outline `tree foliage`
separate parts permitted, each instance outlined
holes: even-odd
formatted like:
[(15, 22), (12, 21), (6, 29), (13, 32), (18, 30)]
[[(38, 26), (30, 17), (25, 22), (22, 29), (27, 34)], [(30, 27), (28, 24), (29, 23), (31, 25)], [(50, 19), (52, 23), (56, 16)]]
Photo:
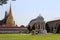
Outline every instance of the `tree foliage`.
[(35, 30), (35, 25), (33, 25), (32, 28), (32, 30)]
[(31, 28), (29, 24), (27, 28), (29, 30), (29, 34), (32, 30)]
[(60, 33), (60, 23), (57, 27), (57, 32), (55, 33)]
[(0, 5), (7, 4), (7, 1), (9, 0), (0, 0)]
[[(10, 0), (0, 0), (0, 5), (7, 4), (7, 2)], [(11, 0), (14, 1), (16, 0)]]
[(47, 22), (46, 24), (46, 28), (47, 32), (50, 32), (50, 28)]

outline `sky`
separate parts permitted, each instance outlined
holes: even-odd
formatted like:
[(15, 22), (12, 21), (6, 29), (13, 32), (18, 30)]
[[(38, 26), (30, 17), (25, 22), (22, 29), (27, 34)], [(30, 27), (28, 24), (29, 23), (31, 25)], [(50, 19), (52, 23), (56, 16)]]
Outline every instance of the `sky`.
[(10, 4), (11, 2), (12, 14), (14, 18), (15, 23), (19, 26), (22, 25), (26, 25), (24, 26), (28, 25), (28, 24), (30, 21), (38, 16), (39, 16), (39, 14), (43, 16), (45, 21), (47, 22), (48, 21), (52, 20), (56, 18), (60, 18), (60, 0), (19, 0), (13, 1), (9, 0), (8, 3), (2, 6), (0, 6), (0, 19), (1, 21), (4, 17), (5, 13), (5, 11), (9, 12), (10, 6)]

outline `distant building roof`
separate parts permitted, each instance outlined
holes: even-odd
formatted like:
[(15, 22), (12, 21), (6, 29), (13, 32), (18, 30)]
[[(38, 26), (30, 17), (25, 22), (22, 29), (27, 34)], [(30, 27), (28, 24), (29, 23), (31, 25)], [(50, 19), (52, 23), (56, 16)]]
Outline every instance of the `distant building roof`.
[(20, 30), (27, 30), (27, 27), (22, 28), (20, 27), (2, 27), (1, 26), (0, 31), (12, 31), (17, 30), (15, 31)]

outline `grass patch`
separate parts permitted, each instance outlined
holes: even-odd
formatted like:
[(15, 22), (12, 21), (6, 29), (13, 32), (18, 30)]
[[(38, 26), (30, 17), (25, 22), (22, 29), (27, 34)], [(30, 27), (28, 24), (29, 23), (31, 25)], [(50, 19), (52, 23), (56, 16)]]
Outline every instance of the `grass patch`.
[(60, 34), (45, 34), (35, 35), (23, 34), (0, 34), (0, 40), (60, 40)]

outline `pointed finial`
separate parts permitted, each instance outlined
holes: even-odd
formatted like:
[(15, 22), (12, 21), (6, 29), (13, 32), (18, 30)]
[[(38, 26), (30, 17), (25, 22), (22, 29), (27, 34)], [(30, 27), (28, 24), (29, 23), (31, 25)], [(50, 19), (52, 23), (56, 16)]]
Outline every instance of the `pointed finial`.
[(38, 15), (41, 16), (41, 13)]
[(10, 8), (11, 6), (11, 1), (10, 3)]
[(10, 2), (10, 4), (9, 15), (12, 15), (11, 4)]

